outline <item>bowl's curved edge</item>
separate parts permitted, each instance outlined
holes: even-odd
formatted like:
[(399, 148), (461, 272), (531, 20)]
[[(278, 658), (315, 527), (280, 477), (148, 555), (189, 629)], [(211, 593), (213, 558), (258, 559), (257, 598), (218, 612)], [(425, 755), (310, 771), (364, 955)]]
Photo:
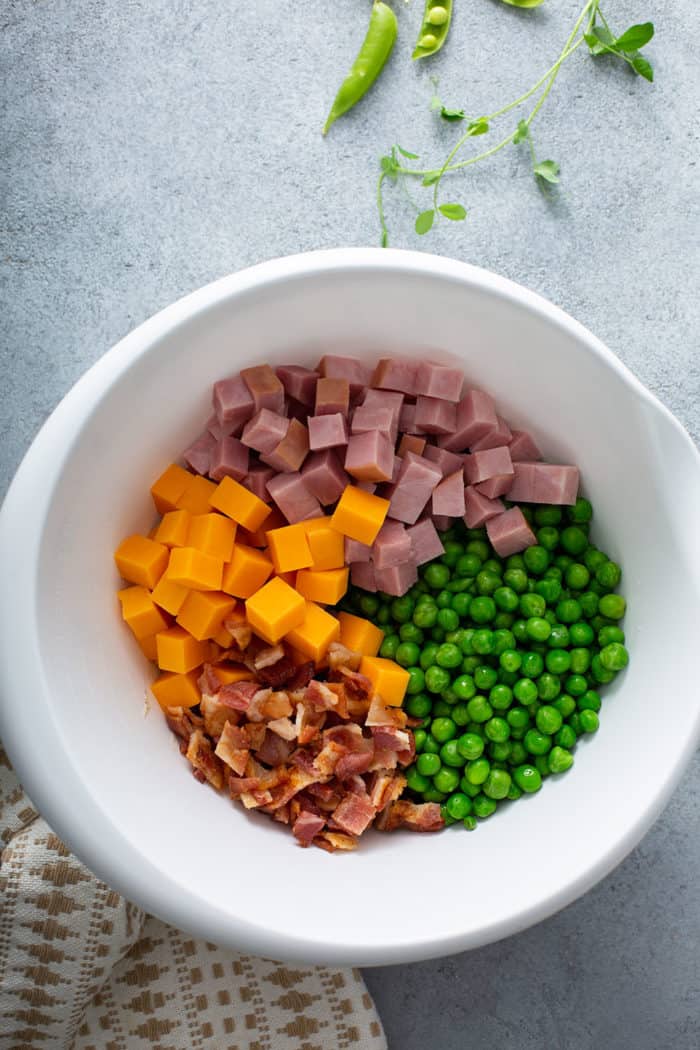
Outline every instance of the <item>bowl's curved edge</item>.
[[(5, 701), (0, 707), (0, 733), (19, 776), (36, 805), (74, 852), (100, 877), (126, 896), (164, 920), (220, 943), (272, 957), (329, 964), (380, 965), (422, 960), (477, 947), (520, 931), (564, 908), (610, 872), (637, 844), (665, 806), (700, 740), (700, 711), (692, 734), (655, 801), (615, 846), (556, 896), (539, 902), (518, 916), (481, 930), (478, 936), (460, 935), (438, 941), (412, 942), (384, 947), (337, 944), (331, 947), (239, 921), (197, 900), (196, 913), (190, 911), (176, 882), (163, 883), (163, 876), (121, 836), (92, 799), (88, 788), (60, 751), (61, 734), (48, 710), (39, 725), (28, 705), (12, 708), (8, 698), (25, 694), (27, 669), (5, 659), (0, 667), (0, 684)], [(605, 362), (668, 427), (694, 460), (700, 477), (700, 455), (682, 425), (609, 349), (578, 322), (542, 297), (503, 277), (465, 263), (441, 257), (389, 249), (358, 248), (325, 250), (268, 261), (211, 283), (160, 311), (121, 340), (81, 377), (44, 424), (17, 471), (0, 512), (0, 572), (8, 584), (0, 592), (0, 620), (6, 628), (5, 651), (13, 653), (28, 649), (21, 635), (21, 622), (30, 622), (35, 591), (33, 573), (37, 560), (31, 554), (41, 539), (36, 489), (29, 479), (38, 468), (52, 481), (39, 496), (44, 508), (50, 505), (53, 489), (86, 415), (92, 412), (112, 380), (144, 352), (151, 343), (193, 315), (228, 297), (241, 295), (255, 286), (340, 269), (401, 269), (474, 284), (491, 293), (518, 302), (573, 334)], [(91, 818), (76, 824), (62, 799), (73, 796), (81, 801), (81, 816)], [(111, 839), (108, 851), (86, 828), (103, 824)], [(154, 887), (160, 880), (160, 892), (144, 888), (138, 872), (151, 866)], [(36, 752), (54, 754), (52, 764), (36, 763)], [(28, 654), (40, 667), (37, 651)], [(48, 695), (48, 684), (42, 680), (43, 695)], [(25, 515), (30, 506), (35, 515)]]

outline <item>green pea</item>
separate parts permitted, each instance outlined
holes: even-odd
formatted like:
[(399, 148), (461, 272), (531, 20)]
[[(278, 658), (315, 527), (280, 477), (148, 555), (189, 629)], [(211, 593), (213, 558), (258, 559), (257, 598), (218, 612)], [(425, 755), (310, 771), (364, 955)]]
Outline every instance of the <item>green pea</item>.
[(523, 618), (527, 619), (543, 617), (546, 609), (546, 604), (545, 600), (541, 595), (534, 593), (526, 593), (520, 596), (519, 605), (519, 610)]
[(511, 782), (511, 777), (508, 772), (498, 769), (492, 769), (488, 777), (483, 786), (483, 791), (486, 796), (491, 799), (500, 800), (507, 797)]
[(389, 659), (394, 659), (398, 648), (401, 643), (398, 635), (392, 634), (385, 637), (380, 647), (379, 653), (382, 658)]
[(536, 729), (529, 729), (525, 735), (523, 742), (525, 747), (530, 754), (537, 755), (544, 755), (549, 751), (552, 745), (551, 738), (547, 735)]
[(550, 560), (548, 550), (543, 546), (538, 544), (529, 547), (524, 551), (523, 556), (525, 567), (529, 572), (535, 575), (541, 575), (549, 565)]
[(507, 711), (506, 720), (512, 729), (525, 728), (529, 726), (530, 718), (528, 711), (524, 707), (516, 706)]
[(518, 608), (519, 602), (518, 594), (512, 587), (503, 585), (495, 589), (492, 596), (495, 603), (498, 609), (509, 612), (513, 612)]
[(476, 669), (481, 663), (481, 657), (477, 655), (466, 656), (462, 662), (461, 669), (463, 673), (472, 675)]
[(571, 727), (577, 737), (583, 733), (578, 712), (574, 712), (569, 716), (567, 724)]
[(447, 670), (438, 666), (431, 666), (425, 672), (425, 686), (428, 691), (434, 693), (440, 693), (446, 689), (450, 683), (450, 677)]
[(498, 762), (507, 763), (510, 759), (511, 749), (511, 745), (510, 741), (505, 741), (503, 742), (492, 742), (489, 746), (489, 756), (493, 763)]
[(492, 815), (496, 810), (497, 806), (497, 801), (481, 793), (473, 801), (473, 811), (475, 816), (482, 820), (486, 819)]
[(541, 655), (534, 651), (532, 651), (524, 654), (521, 666), (521, 673), (523, 677), (530, 678), (536, 678), (540, 676), (544, 669), (544, 662)]
[(438, 609), (436, 605), (432, 602), (421, 602), (416, 608), (413, 613), (412, 620), (415, 626), (421, 629), (430, 629), (437, 623)]
[(445, 742), (440, 749), (440, 757), (443, 764), (453, 768), (460, 768), (464, 766), (465, 760), (458, 748), (458, 743), (456, 739), (452, 739)]
[(472, 801), (468, 796), (461, 792), (456, 792), (450, 796), (445, 804), (448, 814), (455, 820), (463, 820), (471, 814), (472, 810)]
[(595, 733), (599, 727), (599, 719), (598, 714), (594, 711), (589, 709), (585, 709), (579, 712), (579, 719), (582, 731), (583, 732), (588, 734)]
[[(551, 736), (558, 732), (562, 725), (563, 721), (561, 713), (555, 707), (548, 705), (542, 705), (536, 713), (535, 722), (538, 730), (543, 734)], [(434, 732), (434, 722), (433, 724), (433, 734)]]
[(555, 734), (554, 739), (556, 745), (562, 748), (569, 750), (574, 747), (577, 738), (573, 729), (568, 725), (562, 725), (561, 729)]
[(553, 705), (560, 713), (564, 719), (567, 719), (576, 709), (577, 704), (573, 697), (567, 694), (562, 694), (553, 701)]
[(441, 744), (453, 738), (456, 734), (456, 725), (450, 717), (434, 718), (431, 725), (431, 732), (435, 739)]
[(409, 696), (422, 693), (425, 687), (425, 676), (423, 670), (417, 666), (413, 666), (408, 668), (409, 679), (407, 684), (406, 691)]
[(595, 573), (595, 579), (605, 590), (611, 591), (619, 585), (622, 574), (620, 566), (616, 563), (610, 560), (599, 566)]
[[(452, 593), (445, 588), (438, 593), (435, 600), (438, 609), (447, 608), (451, 608), (452, 597)], [(440, 626), (438, 622), (438, 627)]]
[(470, 617), (476, 624), (486, 624), (493, 620), (496, 614), (496, 605), (494, 600), (488, 596), (481, 596), (473, 599), (470, 606)]
[(546, 644), (553, 649), (565, 649), (570, 643), (570, 633), (568, 627), (563, 624), (556, 623), (551, 626), (551, 632)]
[(443, 539), (444, 552), (440, 559), (442, 563), (450, 567), (454, 567), (460, 557), (464, 552), (464, 548), (462, 544), (453, 539)]
[(597, 713), (601, 708), (601, 699), (599, 694), (594, 690), (589, 689), (581, 696), (577, 699), (577, 706), (580, 711), (587, 710), (591, 710)]
[(451, 716), (456, 725), (460, 727), (466, 726), (470, 721), (467, 704), (459, 701), (452, 709)]
[(535, 767), (543, 779), (549, 776), (551, 772), (548, 762), (548, 755), (539, 755), (534, 758), (534, 763)]
[(432, 707), (432, 701), (425, 693), (419, 693), (410, 697), (406, 700), (405, 707), (406, 711), (411, 717), (420, 718), (426, 718), (431, 713)]
[(565, 684), (567, 692), (573, 697), (581, 696), (588, 690), (588, 683), (583, 675), (574, 674), (567, 677)]
[(486, 723), (484, 727), (484, 731), (488, 739), (495, 743), (504, 743), (510, 738), (510, 727), (505, 719), (498, 717), (492, 717)]
[(555, 675), (544, 672), (537, 680), (538, 695), (539, 699), (545, 702), (553, 701), (559, 694), (561, 690), (560, 679)]
[(565, 581), (567, 586), (572, 589), (582, 591), (586, 588), (590, 580), (590, 573), (586, 566), (575, 562), (566, 568), (565, 577)]
[(466, 617), (469, 611), (472, 598), (470, 594), (466, 593), (456, 593), (452, 599), (452, 609), (460, 619)]
[(472, 647), (475, 653), (481, 655), (488, 655), (493, 651), (494, 641), (493, 632), (489, 629), (483, 628), (475, 631), (471, 641)]
[(564, 772), (570, 768), (573, 764), (574, 759), (572, 753), (568, 750), (558, 745), (556, 745), (547, 756), (548, 768), (551, 773), (556, 774)]
[(530, 794), (539, 791), (542, 785), (542, 779), (540, 774), (536, 768), (530, 764), (521, 764), (513, 770), (513, 779), (517, 786), (526, 794)]
[(547, 640), (551, 632), (551, 626), (546, 619), (539, 617), (531, 617), (526, 621), (526, 625), (528, 636), (534, 641), (539, 642), (543, 642)]
[(466, 760), (473, 761), (481, 757), (484, 749), (485, 743), (483, 738), (477, 734), (468, 732), (459, 737), (457, 741), (457, 749), (460, 755)]
[(377, 624), (383, 627), (389, 624), (391, 620), (391, 616), (389, 608), (386, 606), (381, 606), (374, 619)]
[(573, 563), (574, 559), (566, 554), (556, 555), (554, 562), (555, 566), (560, 569), (563, 574), (568, 566)]
[(623, 596), (616, 594), (607, 594), (600, 598), (599, 607), (600, 614), (611, 620), (619, 620), (624, 617), (626, 609), (626, 601)]
[(419, 664), (424, 671), (435, 664), (435, 656), (439, 647), (437, 643), (433, 642), (428, 642), (422, 649), (419, 660)]
[(474, 578), (482, 568), (482, 560), (477, 554), (471, 553), (466, 553), (459, 558), (455, 567), (455, 572), (458, 577), (469, 578)]
[(492, 716), (493, 710), (490, 704), (483, 695), (477, 694), (467, 704), (469, 714), (471, 721), (478, 723), (484, 723)]
[(460, 666), (462, 661), (462, 653), (459, 647), (452, 643), (443, 643), (438, 649), (435, 655), (435, 661), (438, 667), (452, 669)]
[(424, 632), (411, 621), (402, 624), (399, 630), (399, 636), (402, 642), (410, 643), (414, 643), (420, 646), (424, 643)]
[(494, 710), (504, 711), (510, 707), (513, 699), (513, 693), (511, 688), (505, 683), (499, 683), (492, 687), (489, 694), (489, 701)]
[(550, 649), (545, 656), (545, 665), (548, 671), (557, 675), (566, 673), (569, 669), (571, 663), (571, 659), (567, 650), (561, 649)]
[(625, 640), (625, 633), (618, 625), (606, 625), (599, 630), (597, 638), (598, 643), (602, 650), (609, 644), (616, 643), (624, 644)]
[(567, 554), (575, 556), (583, 553), (586, 549), (588, 545), (588, 537), (586, 532), (578, 525), (571, 525), (562, 530), (560, 537), (560, 545)]
[(537, 530), (536, 535), (539, 546), (549, 553), (555, 550), (559, 541), (559, 532), (554, 526), (543, 526)]
[(455, 679), (452, 687), (459, 701), (460, 700), (470, 700), (476, 693), (476, 687), (474, 679), (470, 675), (462, 674)]
[(475, 816), (472, 814), (464, 818), (463, 823), (464, 828), (468, 831), (472, 831), (476, 829), (478, 825), (478, 822)]
[(526, 705), (530, 704), (537, 700), (538, 696), (538, 692), (536, 684), (528, 678), (522, 678), (517, 681), (513, 687), (513, 693), (515, 697), (521, 704)]
[(434, 739), (430, 733), (428, 733), (422, 749), (424, 753), (433, 754), (439, 754), (440, 746), (438, 742)]
[(512, 631), (515, 638), (518, 643), (525, 644), (528, 642), (529, 638), (527, 631), (527, 620), (523, 619), (516, 619), (512, 626)]
[(418, 663), (420, 652), (419, 646), (413, 642), (401, 642), (397, 648), (394, 657), (395, 661), (405, 668), (416, 665)]
[(558, 602), (555, 610), (558, 621), (567, 624), (572, 624), (580, 620), (582, 613), (581, 605), (576, 599), (564, 599)]
[(594, 617), (598, 612), (599, 596), (594, 592), (589, 590), (577, 596), (584, 616), (590, 619)]
[(439, 591), (444, 588), (450, 577), (450, 572), (449, 567), (437, 561), (432, 561), (426, 567), (423, 577), (426, 583), (431, 589)]
[(585, 524), (591, 522), (593, 515), (593, 509), (591, 503), (586, 499), (582, 497), (578, 497), (574, 505), (567, 508), (566, 514), (569, 520), (574, 523)]
[(557, 602), (561, 596), (562, 588), (559, 580), (549, 577), (538, 580), (535, 584), (535, 588), (534, 592), (540, 596), (549, 604), (553, 604)]
[(454, 769), (443, 767), (433, 778), (433, 784), (434, 788), (444, 794), (449, 794), (455, 791), (459, 784), (460, 778), (460, 774)]
[(439, 754), (426, 753), (425, 750), (417, 759), (415, 763), (418, 773), (425, 777), (434, 777), (441, 768), (442, 763)]
[(514, 649), (507, 649), (500, 653), (499, 659), (499, 663), (503, 670), (511, 672), (517, 672), (521, 666), (522, 662), (522, 656), (520, 652)]
[(438, 791), (434, 786), (430, 786), (423, 794), (423, 800), (427, 802), (443, 803), (446, 798), (445, 793)]
[(593, 575), (599, 567), (609, 561), (606, 555), (593, 545), (589, 544), (588, 548), (584, 551), (583, 558), (583, 563)]
[(589, 649), (580, 647), (570, 649), (571, 672), (576, 675), (583, 675), (589, 670), (591, 659), (591, 653)]
[(406, 769), (405, 774), (408, 788), (413, 791), (419, 794), (423, 794), (430, 786), (430, 782), (429, 778), (421, 774), (415, 765), (411, 765)]
[(571, 625), (569, 629), (571, 643), (573, 646), (580, 647), (590, 646), (593, 642), (595, 637), (592, 627), (584, 621), (580, 621)]
[(474, 672), (474, 682), (477, 689), (482, 690), (489, 690), (498, 682), (498, 671), (494, 668), (484, 664), (478, 666)]
[(521, 568), (508, 568), (504, 574), (503, 579), (504, 585), (518, 594), (524, 593), (527, 589), (528, 578), (526, 572)]
[(447, 631), (453, 631), (457, 629), (459, 625), (459, 617), (452, 607), (449, 607), (439, 609), (437, 619), (438, 625)]
[(562, 520), (562, 511), (558, 506), (550, 505), (542, 505), (536, 507), (534, 513), (534, 520), (537, 525), (542, 526), (556, 526), (560, 524)]

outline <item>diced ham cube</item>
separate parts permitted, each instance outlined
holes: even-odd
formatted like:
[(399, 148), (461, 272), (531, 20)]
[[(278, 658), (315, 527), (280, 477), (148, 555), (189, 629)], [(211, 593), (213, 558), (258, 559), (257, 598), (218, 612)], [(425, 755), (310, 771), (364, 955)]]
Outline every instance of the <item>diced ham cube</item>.
[(382, 526), (372, 547), (372, 557), (375, 568), (375, 573), (386, 568), (390, 568), (413, 560), (411, 540), (403, 523), (387, 520)]
[(472, 452), (494, 448), (510, 444), (513, 435), (506, 421), (497, 415), (498, 424), (470, 447)]
[(439, 446), (451, 451), (463, 451), (471, 446), (499, 425), (495, 410), (495, 402), (489, 394), (472, 388), (459, 402), (457, 408), (457, 419), (455, 432), (439, 439)]
[(213, 387), (213, 403), (217, 418), (224, 431), (229, 434), (239, 434), (246, 422), (253, 416), (255, 409), (254, 400), (246, 384), (240, 375), (216, 382)]
[(333, 503), (338, 499), (349, 482), (349, 478), (343, 469), (337, 454), (331, 448), (324, 451), (311, 453), (306, 459), (301, 471), (302, 477), (307, 488), (323, 506), (327, 506)]
[(457, 368), (425, 362), (420, 362), (417, 367), (416, 378), (416, 389), (422, 395), (457, 403), (460, 399), (464, 379), (463, 372)]
[(223, 477), (228, 476), (240, 482), (244, 479), (249, 469), (249, 450), (237, 438), (230, 436), (224, 436), (217, 442), (211, 457), (209, 475), (214, 481), (220, 481)]
[(437, 398), (418, 395), (416, 403), (415, 423), (421, 432), (432, 434), (450, 434), (454, 432), (457, 422), (457, 406), (452, 402)]
[(394, 455), (393, 446), (385, 434), (377, 430), (360, 433), (353, 433), (349, 439), (345, 458), (344, 467), (347, 472), (360, 481), (380, 482), (391, 480), (394, 467)]
[(304, 367), (296, 365), (286, 365), (277, 367), (276, 373), (283, 385), (287, 395), (309, 408), (313, 407), (315, 398), (316, 384), (319, 377), (319, 373)]
[(432, 493), (432, 515), (442, 515), (454, 517), (462, 517), (465, 512), (465, 491), (463, 471), (460, 470), (445, 478), (437, 484)]
[(284, 401), (285, 391), (282, 383), (269, 365), (261, 365), (241, 370), (241, 376), (248, 388), (254, 400), (254, 407), (256, 412), (266, 408), (272, 412), (282, 414), (284, 410)]
[(508, 492), (508, 499), (513, 502), (528, 502), (567, 505), (575, 505), (579, 484), (579, 472), (576, 466), (523, 462), (514, 464), (514, 481)]
[(391, 567), (382, 569), (375, 568), (375, 580), (377, 589), (389, 595), (399, 597), (403, 595), (418, 580), (417, 568), (413, 559)]
[(309, 443), (311, 451), (317, 451), (340, 446), (347, 445), (348, 439), (347, 423), (343, 415), (337, 413), (330, 415), (308, 416)]
[(399, 418), (399, 431), (406, 434), (416, 434), (420, 432), (415, 423), (416, 404), (412, 403), (403, 403)]
[(360, 587), (368, 591), (373, 592), (377, 592), (377, 587), (373, 563), (369, 562), (354, 562), (350, 564), (350, 579), (353, 586)]
[(491, 500), (495, 500), (507, 493), (513, 484), (513, 474), (506, 474), (504, 475), (497, 475), (487, 480), (476, 485), (477, 491)]
[(345, 536), (344, 547), (345, 564), (360, 563), (367, 563), (371, 561), (372, 553), (372, 547)]
[(489, 519), (498, 515), (504, 511), (504, 505), (500, 499), (489, 499), (472, 486), (468, 486), (465, 490), (465, 508), (464, 521), (468, 528), (478, 528), (485, 524)]
[(295, 523), (309, 518), (321, 516), (322, 512), (319, 501), (309, 492), (300, 473), (296, 473), (280, 474), (270, 479), (267, 484), (267, 491), (289, 523)]
[(398, 449), (398, 455), (403, 456), (409, 451), (419, 455), (423, 454), (426, 447), (426, 439), (417, 435), (403, 433)]
[(438, 535), (433, 521), (429, 518), (425, 518), (414, 525), (410, 526), (406, 530), (410, 538), (413, 552), (413, 558), (418, 566), (440, 556), (444, 553), (444, 547)]
[(455, 520), (452, 516), (433, 514), (432, 519), (436, 529), (440, 532), (443, 532), (447, 530), (451, 527)]
[(349, 407), (350, 387), (348, 379), (320, 377), (317, 383), (315, 399), (315, 415), (329, 415), (337, 413), (347, 417)]
[(391, 483), (396, 484), (403, 462), (403, 458), (396, 455), (394, 455), (393, 460), (393, 468), (391, 478)]
[(336, 355), (325, 355), (319, 363), (318, 370), (322, 377), (347, 379), (350, 385), (350, 391), (351, 397), (357, 397), (362, 391), (368, 387), (371, 379), (372, 367), (353, 357)]
[(427, 445), (422, 456), (437, 465), (444, 477), (463, 469), (463, 457), (457, 454), (435, 446)]
[(417, 374), (418, 362), (412, 360), (395, 357), (382, 359), (378, 363), (371, 381), (371, 386), (380, 389), (398, 391), (413, 396), (417, 395)]
[(404, 397), (403, 393), (393, 391), (379, 390), (370, 387), (366, 390), (362, 401), (362, 405), (367, 408), (390, 408), (398, 425), (404, 403)]
[(229, 432), (221, 426), (215, 413), (207, 420), (207, 430), (214, 436), (217, 441), (219, 440)]
[(509, 444), (512, 462), (533, 461), (537, 461), (542, 459), (540, 451), (531, 435), (527, 431), (513, 430), (512, 434), (512, 438)]
[(181, 454), (185, 462), (196, 474), (205, 475), (209, 473), (210, 467), (211, 456), (216, 446), (216, 438), (207, 430), (202, 434)]
[(371, 494), (375, 493), (378, 487), (377, 483), (365, 480), (361, 480), (356, 482), (356, 487), (361, 490), (367, 492)]
[(393, 449), (398, 433), (398, 425), (396, 415), (390, 405), (368, 405), (361, 404), (354, 411), (351, 426), (352, 432), (356, 434), (374, 431), (380, 431), (391, 443)]
[(298, 419), (291, 419), (285, 436), (272, 452), (266, 455), (261, 455), (261, 461), (282, 472), (288, 473), (299, 471), (309, 450), (309, 441), (307, 428)]
[(409, 452), (403, 459), (397, 482), (390, 499), (389, 516), (409, 524), (414, 524), (417, 520), (442, 476), (438, 468), (428, 460)]
[(254, 415), (244, 427), (241, 440), (244, 445), (264, 454), (269, 454), (276, 448), (285, 437), (290, 424), (289, 419), (269, 409), (264, 407)]
[(486, 527), (488, 538), (496, 553), (501, 557), (506, 557), (519, 552), (536, 543), (536, 538), (519, 507), (513, 507), (500, 514), (487, 520)]
[(506, 445), (498, 448), (494, 448), (476, 452), (464, 456), (464, 474), (468, 483), (474, 485), (502, 475), (513, 475), (514, 471), (509, 451)]
[(268, 502), (269, 498), (267, 487), (267, 483), (274, 477), (275, 472), (272, 468), (260, 463), (255, 463), (250, 465), (247, 475), (242, 481), (242, 484), (261, 500)]

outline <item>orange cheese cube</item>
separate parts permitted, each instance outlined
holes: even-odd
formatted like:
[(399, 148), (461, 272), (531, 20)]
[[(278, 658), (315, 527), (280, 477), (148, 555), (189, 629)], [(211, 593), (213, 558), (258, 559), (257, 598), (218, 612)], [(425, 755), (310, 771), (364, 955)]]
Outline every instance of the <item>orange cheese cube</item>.
[(121, 576), (128, 582), (142, 586), (149, 589), (153, 589), (163, 573), (168, 563), (168, 548), (157, 542), (140, 535), (133, 535), (121, 542), (114, 555), (115, 561)]
[(377, 655), (383, 640), (385, 632), (367, 619), (345, 612), (339, 612), (338, 617), (340, 625), (340, 641), (347, 648), (362, 655), (373, 657)]
[(270, 530), (267, 534), (269, 553), (277, 574), (285, 573), (310, 566), (313, 561), (305, 530), (302, 524), (292, 524), (276, 529)]
[(152, 486), (150, 490), (157, 510), (161, 514), (177, 509), (179, 499), (192, 479), (193, 475), (179, 465), (171, 464)]
[(306, 602), (306, 615), (300, 624), (286, 633), (286, 641), (296, 649), (315, 662), (319, 662), (325, 654), (329, 645), (339, 637), (340, 627), (337, 618), (331, 615), (314, 602)]
[(174, 626), (166, 630), (158, 633), (156, 637), (158, 665), (162, 670), (185, 674), (195, 669), (209, 658), (211, 651), (208, 642), (197, 640), (180, 626)]
[(215, 508), (251, 532), (255, 532), (262, 524), (271, 511), (270, 507), (242, 485), (229, 477), (224, 477), (215, 490), (210, 499), (211, 507)]
[(165, 513), (155, 532), (155, 540), (169, 547), (179, 547), (187, 545), (189, 528), (192, 517), (188, 510), (176, 510)]
[(242, 598), (248, 598), (256, 592), (266, 581), (273, 571), (273, 565), (271, 561), (264, 553), (243, 544), (235, 543), (231, 560), (224, 568), (223, 579), (221, 589), (227, 593)]
[(203, 552), (190, 547), (172, 548), (165, 577), (170, 581), (193, 590), (220, 590), (223, 576), (223, 561)]
[(177, 617), (177, 623), (186, 630), (195, 638), (200, 641), (210, 638), (214, 638), (221, 627), (224, 619), (232, 612), (236, 604), (235, 599), (224, 593), (212, 591), (205, 592), (192, 590), (187, 596)]
[(154, 603), (173, 615), (177, 615), (189, 591), (187, 587), (181, 585), (173, 582), (164, 575), (158, 582), (152, 592), (152, 596)]
[(157, 647), (156, 636), (155, 634), (136, 640), (142, 652), (147, 659), (154, 662), (157, 660)]
[(286, 525), (287, 521), (276, 506), (272, 506), (269, 514), (259, 528), (253, 532), (241, 528), (237, 537), (238, 541), (253, 547), (267, 547), (267, 533), (272, 529), (278, 528)]
[(388, 706), (401, 706), (410, 677), (408, 672), (392, 660), (382, 658), (374, 656), (363, 656), (360, 666), (360, 672), (370, 679), (376, 691)]
[(246, 616), (253, 631), (271, 644), (275, 644), (290, 631), (301, 624), (306, 614), (306, 602), (297, 591), (278, 577), (274, 577), (246, 601)]
[(349, 484), (344, 490), (330, 520), (332, 527), (344, 535), (368, 545), (373, 543), (385, 519), (390, 502)]
[(323, 571), (308, 570), (306, 569), (298, 571), (296, 579), (296, 587), (300, 594), (308, 600), (326, 604), (334, 605), (343, 597), (347, 590), (348, 584), (349, 569), (346, 567)]
[(217, 645), (221, 646), (222, 649), (226, 650), (230, 648), (233, 642), (233, 636), (222, 623), (213, 638)]
[(313, 560), (311, 567), (315, 570), (324, 571), (343, 567), (345, 563), (344, 546), (344, 536), (330, 525), (330, 517), (322, 517), (307, 520), (302, 523), (307, 535), (307, 539)]
[(150, 593), (145, 587), (133, 586), (119, 591), (118, 596), (121, 606), (123, 618), (134, 634), (137, 639), (145, 638), (167, 628), (169, 624), (167, 619), (154, 602)]
[(193, 516), (190, 523), (187, 541), (187, 545), (227, 562), (230, 561), (236, 534), (236, 524), (229, 518), (217, 513), (209, 513)]
[(177, 508), (187, 510), (193, 515), (204, 514), (210, 512), (210, 498), (216, 488), (215, 483), (199, 475), (189, 475), (190, 479), (184, 491), (177, 501)]
[(151, 686), (151, 691), (163, 709), (170, 707), (185, 707), (189, 708), (199, 703), (201, 697), (197, 681), (197, 672), (191, 672), (184, 674), (168, 672), (159, 676)]
[(216, 664), (213, 669), (220, 682), (224, 685), (242, 681), (249, 681), (255, 679), (255, 674), (244, 667), (238, 665), (222, 663), (224, 664)]

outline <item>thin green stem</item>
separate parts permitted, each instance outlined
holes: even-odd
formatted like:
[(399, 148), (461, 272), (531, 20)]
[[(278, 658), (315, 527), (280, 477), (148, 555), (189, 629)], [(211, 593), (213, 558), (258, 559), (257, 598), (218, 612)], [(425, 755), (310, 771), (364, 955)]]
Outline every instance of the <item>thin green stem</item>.
[(386, 173), (382, 171), (379, 176), (377, 186), (377, 204), (380, 222), (381, 234), (381, 246), (384, 247), (388, 244), (388, 229), (386, 223), (383, 202), (383, 184), (386, 177)]

